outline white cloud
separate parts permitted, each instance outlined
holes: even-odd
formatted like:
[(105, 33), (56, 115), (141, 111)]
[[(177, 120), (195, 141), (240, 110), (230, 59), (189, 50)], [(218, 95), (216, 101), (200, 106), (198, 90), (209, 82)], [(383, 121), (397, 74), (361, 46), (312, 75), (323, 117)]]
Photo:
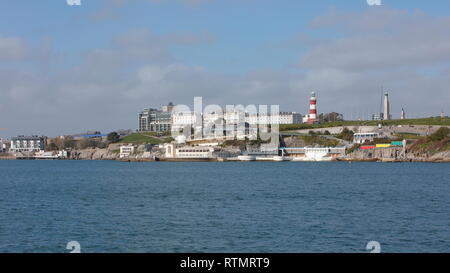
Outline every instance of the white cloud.
[[(403, 106), (409, 116), (436, 115), (442, 110), (449, 112), (450, 91), (449, 44), (448, 26), (449, 18), (381, 9), (377, 11), (345, 14), (333, 12), (315, 19), (311, 26), (328, 32), (335, 31), (339, 39), (309, 43), (309, 50), (301, 58), (299, 70), (279, 70), (265, 69), (239, 75), (231, 75), (211, 71), (205, 68), (185, 64), (171, 53), (172, 45), (192, 46), (211, 43), (211, 38), (209, 34), (181, 33), (158, 35), (144, 30), (132, 30), (112, 38), (111, 45), (86, 51), (75, 66), (49, 73), (37, 65), (34, 70), (23, 71), (18, 68), (0, 68), (0, 127), (16, 129), (6, 132), (10, 135), (40, 133), (54, 135), (93, 129), (105, 131), (121, 128), (135, 128), (137, 111), (145, 107), (157, 107), (168, 102), (191, 104), (194, 96), (204, 96), (204, 104), (281, 104), (281, 110), (307, 112), (309, 92), (316, 91), (319, 97), (319, 112), (343, 112), (347, 118), (370, 114), (378, 110), (382, 83), (391, 93), (393, 113), (398, 116)], [(27, 54), (26, 43), (18, 38), (1, 38), (9, 44), (6, 56), (15, 56), (31, 62), (44, 61)], [(52, 56), (51, 47), (46, 45), (44, 56)]]
[(28, 52), (28, 48), (25, 42), (21, 39), (13, 37), (0, 37), (0, 61), (20, 60), (21, 59), (25, 58)]
[(382, 8), (375, 8), (362, 13), (341, 13), (332, 11), (326, 15), (315, 18), (311, 25), (318, 29), (324, 28), (328, 31), (333, 30), (339, 38), (321, 43), (301, 58), (301, 66), (309, 68), (331, 68), (360, 71), (378, 69), (391, 69), (401, 67), (417, 67), (448, 63), (450, 59), (450, 17), (435, 17), (421, 13), (412, 13)]

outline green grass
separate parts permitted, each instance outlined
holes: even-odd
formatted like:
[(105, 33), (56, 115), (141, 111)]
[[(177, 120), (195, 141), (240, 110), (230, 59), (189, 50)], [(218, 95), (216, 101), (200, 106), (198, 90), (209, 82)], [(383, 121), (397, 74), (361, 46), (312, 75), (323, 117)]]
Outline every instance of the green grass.
[(125, 137), (119, 141), (119, 143), (123, 143), (142, 144), (160, 144), (164, 142), (164, 141), (157, 138), (149, 135), (149, 133), (134, 133)]
[(399, 120), (377, 121), (346, 121), (332, 122), (316, 124), (302, 124), (284, 125), (280, 125), (280, 131), (298, 130), (307, 129), (314, 129), (331, 127), (352, 126), (376, 126), (380, 123), (384, 126), (392, 126), (403, 125), (407, 126), (412, 125), (429, 125), (446, 126), (450, 126), (450, 118), (431, 117), (433, 118), (411, 119)]
[(171, 136), (171, 132), (169, 131), (165, 131), (167, 132), (139, 132), (139, 134), (146, 135), (146, 136), (159, 137), (169, 137)]
[(331, 140), (320, 136), (312, 135), (308, 135), (304, 136), (299, 136), (299, 138), (303, 140), (307, 146), (313, 145), (316, 144), (320, 145), (324, 147), (335, 147), (339, 145), (339, 141), (337, 140)]
[(419, 134), (409, 133), (398, 133), (400, 134), (395, 134), (396, 137), (400, 139), (415, 140), (426, 138), (425, 136), (420, 136)]

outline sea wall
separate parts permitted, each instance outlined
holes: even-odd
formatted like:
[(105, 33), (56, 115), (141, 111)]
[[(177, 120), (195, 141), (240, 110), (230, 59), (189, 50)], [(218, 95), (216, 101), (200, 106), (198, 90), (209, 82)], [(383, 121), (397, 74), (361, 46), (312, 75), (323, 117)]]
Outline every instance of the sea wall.
[(369, 150), (358, 150), (348, 155), (347, 154), (347, 159), (354, 160), (372, 160), (376, 159), (380, 160), (385, 159), (400, 159), (400, 158), (402, 154), (402, 148), (392, 147), (394, 148), (380, 148)]
[(403, 152), (403, 148), (399, 147), (394, 147), (390, 148), (380, 148), (369, 150), (358, 150), (352, 153), (347, 155), (346, 160), (363, 161), (369, 161), (373, 160), (386, 161), (398, 161), (421, 162), (450, 162), (450, 151), (439, 152), (435, 154), (419, 153), (410, 151), (406, 148), (406, 153)]

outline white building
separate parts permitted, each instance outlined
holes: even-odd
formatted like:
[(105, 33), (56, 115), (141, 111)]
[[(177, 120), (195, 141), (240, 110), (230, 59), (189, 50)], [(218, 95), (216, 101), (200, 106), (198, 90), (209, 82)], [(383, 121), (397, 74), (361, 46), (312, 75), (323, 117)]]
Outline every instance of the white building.
[(162, 106), (162, 111), (157, 109), (149, 108), (145, 109), (138, 114), (138, 131), (143, 132), (165, 132), (171, 130), (172, 116), (171, 112), (174, 107), (173, 103), (170, 103), (166, 106)]
[(120, 149), (119, 158), (123, 158), (128, 157), (134, 153), (135, 149), (136, 148), (132, 145), (124, 145), (126, 146), (121, 146)]
[(214, 148), (210, 147), (198, 146), (184, 146), (182, 147), (176, 148), (176, 158), (187, 158), (185, 159), (191, 158), (208, 159), (213, 157), (212, 155), (214, 151)]
[(5, 152), (6, 152), (6, 144), (2, 141), (4, 140), (0, 138), (0, 153)]
[(195, 138), (197, 139), (201, 138), (205, 139), (210, 138), (218, 138), (243, 139), (247, 138), (252, 139), (256, 139), (258, 134), (258, 125), (283, 124), (298, 124), (302, 123), (302, 115), (294, 112), (282, 112), (274, 114), (251, 114), (241, 111), (231, 111), (223, 113), (213, 113), (197, 114), (194, 112), (173, 112), (172, 117), (172, 132), (180, 132), (184, 130), (185, 135), (191, 135), (191, 132), (185, 132), (185, 130), (191, 129), (196, 133)]
[(379, 133), (373, 132), (369, 132), (367, 133), (355, 133), (353, 142), (356, 144), (364, 144), (364, 143), (373, 141), (375, 139), (380, 137)]
[(199, 146), (185, 146), (177, 147), (175, 144), (171, 143), (170, 144), (166, 144), (164, 145), (166, 158), (170, 158), (191, 159), (208, 159), (213, 158), (213, 152), (215, 151), (213, 147)]
[(172, 115), (172, 132), (180, 132), (188, 128), (193, 128), (197, 127), (202, 128), (202, 116), (199, 114), (194, 113), (196, 112), (173, 112)]
[(16, 153), (17, 152), (40, 152), (45, 151), (46, 144), (47, 140), (47, 137), (41, 136), (42, 137), (36, 136), (29, 136), (31, 137), (23, 136), (19, 136), (11, 139), (11, 143), (10, 152)]
[(302, 122), (302, 115), (298, 113), (294, 112), (278, 112), (280, 113), (268, 114), (263, 114), (251, 115), (246, 118), (246, 121), (251, 124), (260, 124), (264, 125), (275, 124), (283, 125), (290, 124), (301, 124)]
[(287, 156), (286, 157), (291, 159), (294, 161), (328, 161), (344, 156), (346, 152), (346, 147), (324, 147), (320, 148), (306, 147), (302, 148), (283, 148), (281, 149), (283, 157)]

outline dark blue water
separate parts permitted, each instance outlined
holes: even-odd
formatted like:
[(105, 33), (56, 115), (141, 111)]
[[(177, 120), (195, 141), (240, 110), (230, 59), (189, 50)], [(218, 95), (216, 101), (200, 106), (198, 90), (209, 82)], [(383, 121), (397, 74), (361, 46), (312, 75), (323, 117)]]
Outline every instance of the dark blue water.
[(67, 252), (66, 243), (75, 240), (81, 244), (82, 252), (366, 252), (366, 244), (372, 240), (379, 241), (383, 252), (450, 252), (450, 164), (407, 163), (397, 164), (365, 163), (127, 163), (104, 161), (0, 161), (0, 252)]

